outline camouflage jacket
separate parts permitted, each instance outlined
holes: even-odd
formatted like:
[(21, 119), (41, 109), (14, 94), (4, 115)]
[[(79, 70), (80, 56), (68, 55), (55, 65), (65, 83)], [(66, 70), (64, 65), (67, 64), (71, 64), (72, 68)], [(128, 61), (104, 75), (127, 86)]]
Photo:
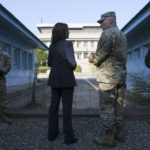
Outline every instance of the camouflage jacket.
[(97, 48), (96, 53), (95, 55), (92, 55), (93, 59), (93, 62), (99, 69), (97, 76), (97, 80), (98, 82), (111, 83), (116, 83), (120, 84), (125, 83), (126, 77), (126, 64), (127, 46), (127, 42), (126, 38), (123, 34), (118, 28), (117, 26), (113, 26), (103, 31), (103, 32), (99, 40)]
[(9, 72), (11, 68), (11, 64), (9, 55), (7, 53), (3, 52), (0, 51), (0, 75), (4, 74), (4, 75), (8, 73)]

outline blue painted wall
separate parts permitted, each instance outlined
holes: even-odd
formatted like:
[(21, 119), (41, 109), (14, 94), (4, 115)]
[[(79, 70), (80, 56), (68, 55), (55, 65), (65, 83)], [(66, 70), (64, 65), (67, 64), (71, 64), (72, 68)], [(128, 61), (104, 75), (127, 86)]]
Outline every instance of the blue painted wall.
[(132, 32), (128, 35), (127, 34), (128, 44), (128, 50), (127, 63), (127, 67), (128, 73), (135, 72), (143, 72), (143, 70), (146, 74), (149, 73), (150, 73), (150, 69), (148, 69), (145, 65), (144, 61), (147, 51), (150, 47), (150, 30), (149, 23), (141, 28)]
[(23, 84), (33, 83), (34, 71), (34, 65), (36, 62), (36, 50), (32, 48), (32, 47), (29, 42), (25, 42), (27, 41), (22, 37), (21, 37), (17, 34), (11, 30), (10, 30), (6, 27), (1, 26), (0, 30), (1, 36), (0, 34), (0, 39), (3, 43), (4, 45), (8, 45), (3, 50), (8, 52), (8, 53), (11, 57), (11, 63), (12, 67), (10, 72), (7, 75), (7, 86), (13, 86)]
[(42, 42), (28, 29), (12, 14), (5, 7), (0, 4), (0, 40), (2, 44), (0, 44), (0, 50), (6, 52), (10, 55), (11, 59), (11, 63), (12, 67), (10, 72), (6, 75), (7, 79), (7, 86), (14, 86), (22, 84), (28, 84), (33, 82), (35, 66), (36, 61), (37, 63), (36, 52), (36, 48), (40, 48), (44, 50), (48, 50), (48, 47)]
[(150, 2), (148, 2), (144, 7), (144, 8), (139, 11), (122, 29), (122, 32), (126, 35), (128, 42), (128, 46), (127, 65), (127, 69), (128, 73), (134, 73), (143, 72), (146, 74), (150, 74), (150, 69), (145, 66), (145, 61), (144, 63), (146, 52), (147, 54), (148, 49), (150, 49)]

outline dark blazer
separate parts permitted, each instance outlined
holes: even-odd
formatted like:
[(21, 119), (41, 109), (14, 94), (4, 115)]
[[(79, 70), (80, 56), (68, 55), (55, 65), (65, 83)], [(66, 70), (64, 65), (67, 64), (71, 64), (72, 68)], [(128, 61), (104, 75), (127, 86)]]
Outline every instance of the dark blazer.
[(48, 85), (50, 85), (51, 87), (60, 88), (69, 87), (73, 87), (77, 84), (76, 83), (73, 71), (76, 67), (76, 62), (74, 56), (74, 52), (72, 42), (65, 40), (60, 40), (60, 41), (53, 45), (51, 44), (49, 49), (48, 62), (48, 66), (52, 67), (51, 68), (51, 69), (48, 81)]

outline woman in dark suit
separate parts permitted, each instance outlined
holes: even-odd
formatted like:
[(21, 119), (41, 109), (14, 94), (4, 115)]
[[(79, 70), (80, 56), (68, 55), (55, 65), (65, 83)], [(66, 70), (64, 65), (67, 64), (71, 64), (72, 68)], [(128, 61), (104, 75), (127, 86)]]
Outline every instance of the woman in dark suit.
[(56, 23), (52, 31), (52, 35), (50, 48), (49, 49), (48, 64), (51, 68), (51, 69), (48, 81), (48, 85), (50, 85), (52, 90), (51, 105), (50, 103), (49, 114), (49, 119), (48, 136), (48, 140), (51, 141), (55, 140), (58, 134), (59, 122), (58, 115), (60, 99), (62, 98), (63, 110), (63, 123), (64, 139), (64, 143), (67, 144), (71, 144), (76, 143), (78, 139), (74, 137), (73, 129), (72, 124), (72, 106), (74, 87), (76, 83), (73, 71), (76, 67), (76, 62), (74, 57), (74, 53), (73, 46), (71, 42), (66, 40), (69, 36), (69, 32), (67, 24), (61, 23)]

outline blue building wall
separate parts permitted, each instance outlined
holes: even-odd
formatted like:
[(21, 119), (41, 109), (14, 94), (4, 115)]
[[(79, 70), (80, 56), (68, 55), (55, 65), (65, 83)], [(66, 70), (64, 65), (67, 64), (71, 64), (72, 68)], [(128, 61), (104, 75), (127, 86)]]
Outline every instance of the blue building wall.
[(34, 72), (34, 65), (36, 62), (36, 49), (33, 49), (29, 44), (24, 41), (17, 35), (9, 30), (2, 28), (0, 28), (0, 34), (1, 32), (0, 38), (3, 46), (2, 46), (0, 50), (3, 51), (7, 52), (10, 55), (11, 59), (11, 63), (12, 67), (10, 72), (7, 75), (7, 86), (12, 86), (22, 84), (32, 83), (33, 82)]
[(11, 63), (12, 67), (10, 72), (6, 75), (7, 82), (7, 86), (14, 86), (18, 85), (31, 83), (33, 82), (34, 74), (36, 59), (36, 49), (39, 48), (46, 50), (48, 50), (48, 47), (42, 42), (30, 31), (16, 18), (6, 9), (0, 4), (0, 51), (4, 51), (8, 53), (10, 55), (11, 59)]
[(131, 19), (125, 26), (122, 30), (125, 35), (126, 35), (128, 42), (128, 46), (127, 65), (127, 69), (128, 73), (133, 73), (143, 72), (146, 74), (150, 74), (150, 69), (148, 69), (145, 65), (144, 61), (147, 51), (150, 47), (150, 1), (142, 10), (138, 12), (136, 16)]
[(142, 72), (144, 71), (146, 73), (150, 73), (150, 70), (146, 67), (144, 62), (145, 56), (147, 52), (147, 51), (150, 47), (150, 29), (147, 25), (146, 27), (141, 29), (137, 32), (132, 33), (132, 35), (131, 36), (127, 36), (128, 40), (128, 47), (127, 64), (127, 68), (128, 72)]

